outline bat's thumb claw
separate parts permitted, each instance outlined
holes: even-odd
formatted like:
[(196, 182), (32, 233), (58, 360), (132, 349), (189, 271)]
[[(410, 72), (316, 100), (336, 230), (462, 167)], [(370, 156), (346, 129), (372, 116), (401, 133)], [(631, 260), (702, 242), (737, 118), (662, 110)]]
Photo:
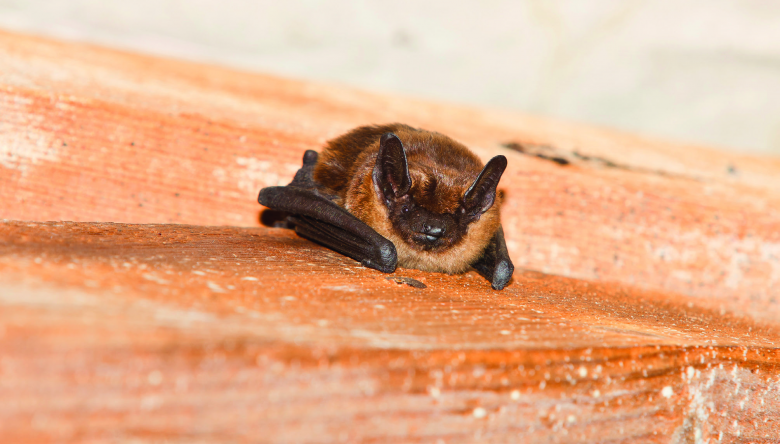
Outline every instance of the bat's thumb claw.
[(304, 155), (303, 160), (303, 165), (305, 166), (312, 165), (316, 164), (316, 163), (318, 159), (318, 153), (315, 151), (311, 150), (307, 150)]

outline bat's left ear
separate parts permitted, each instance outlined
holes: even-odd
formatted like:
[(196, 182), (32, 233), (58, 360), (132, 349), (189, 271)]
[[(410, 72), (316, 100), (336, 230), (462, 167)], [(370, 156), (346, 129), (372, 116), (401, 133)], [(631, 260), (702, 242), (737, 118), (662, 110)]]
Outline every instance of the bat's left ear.
[(464, 203), (467, 210), (474, 213), (483, 213), (489, 209), (495, 201), (498, 183), (507, 165), (507, 160), (505, 156), (500, 155), (491, 159), (483, 169), (475, 181), (466, 192), (464, 196)]
[(380, 140), (380, 147), (373, 173), (373, 178), (374, 182), (387, 200), (397, 199), (407, 194), (411, 187), (411, 181), (408, 169), (407, 159), (403, 145), (399, 138), (393, 133), (385, 133)]

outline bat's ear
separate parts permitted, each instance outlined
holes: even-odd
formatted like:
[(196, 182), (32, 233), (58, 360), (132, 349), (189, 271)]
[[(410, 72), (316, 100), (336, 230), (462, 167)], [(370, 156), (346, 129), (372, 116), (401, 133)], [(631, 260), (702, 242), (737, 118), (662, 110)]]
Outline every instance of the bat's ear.
[(496, 189), (500, 179), (507, 165), (507, 160), (505, 156), (500, 155), (491, 159), (483, 169), (475, 181), (466, 192), (464, 196), (464, 204), (467, 211), (475, 213), (483, 213), (489, 209), (493, 205), (496, 195)]
[(403, 145), (399, 138), (393, 133), (385, 133), (380, 140), (380, 147), (373, 173), (373, 181), (382, 193), (385, 199), (392, 200), (403, 196), (408, 193), (411, 187), (411, 181), (408, 169), (407, 159)]

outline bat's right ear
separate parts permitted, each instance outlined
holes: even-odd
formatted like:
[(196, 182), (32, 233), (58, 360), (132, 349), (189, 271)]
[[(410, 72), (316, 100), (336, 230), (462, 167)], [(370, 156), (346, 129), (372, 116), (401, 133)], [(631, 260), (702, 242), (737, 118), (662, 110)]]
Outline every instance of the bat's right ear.
[(373, 179), (375, 184), (382, 193), (385, 199), (390, 200), (399, 198), (407, 194), (411, 187), (411, 181), (408, 169), (407, 159), (403, 145), (399, 138), (393, 133), (386, 133), (381, 137), (379, 151), (373, 173)]

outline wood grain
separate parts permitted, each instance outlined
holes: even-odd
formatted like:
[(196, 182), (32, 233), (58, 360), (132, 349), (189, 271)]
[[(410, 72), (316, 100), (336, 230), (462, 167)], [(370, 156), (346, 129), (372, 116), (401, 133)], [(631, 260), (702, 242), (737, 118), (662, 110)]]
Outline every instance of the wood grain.
[[(701, 147), (656, 141), (613, 131), (511, 113), (362, 92), (347, 88), (238, 72), (216, 67), (136, 55), (0, 32), (0, 216), (10, 219), (176, 223), (258, 226), (257, 192), (261, 187), (289, 183), (306, 149), (319, 149), (326, 140), (361, 124), (399, 121), (445, 133), (467, 144), (485, 159), (501, 153), (510, 159), (502, 184), (507, 196), (503, 218), (510, 253), (517, 266), (572, 277), (620, 282), (652, 289), (676, 292), (710, 300), (715, 306), (775, 321), (780, 318), (780, 160), (725, 153)], [(504, 147), (508, 143), (550, 151), (573, 161), (565, 166)]]
[[(0, 434), (5, 442), (535, 442), (550, 443), (597, 442), (634, 443), (776, 442), (780, 433), (780, 160), (733, 154), (521, 114), (393, 96), (0, 32), (0, 219), (0, 314)], [(257, 192), (262, 186), (286, 184), (300, 165), (302, 153), (358, 125), (397, 121), (442, 132), (466, 144), (484, 159), (503, 153), (510, 161), (501, 185), (506, 197), (502, 216), (509, 249), (517, 270), (508, 288), (497, 293), (475, 272), (452, 276), (401, 269), (389, 277), (280, 229), (261, 227)], [(409, 278), (424, 284), (425, 289), (405, 285)]]
[(769, 442), (780, 433), (780, 375), (779, 328), (697, 306), (698, 299), (528, 272), (516, 274), (508, 289), (497, 293), (475, 272), (454, 276), (400, 269), (392, 275), (424, 281), (428, 288), (419, 289), (386, 280), (384, 275), (279, 229), (85, 223), (6, 223), (0, 225), (0, 310), (2, 370), (0, 397), (6, 401), (0, 408), (0, 435), (15, 442), (99, 442), (103, 441), (234, 442), (432, 441), (461, 442), (718, 442)]

